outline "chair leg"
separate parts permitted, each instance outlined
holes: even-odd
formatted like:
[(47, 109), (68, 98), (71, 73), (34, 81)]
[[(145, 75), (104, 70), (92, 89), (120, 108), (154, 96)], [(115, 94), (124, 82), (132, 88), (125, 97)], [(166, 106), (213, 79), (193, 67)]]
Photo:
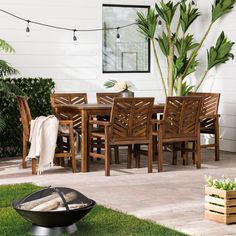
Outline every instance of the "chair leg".
[(74, 137), (73, 130), (73, 126), (70, 126), (70, 141), (69, 139), (70, 143), (70, 152), (71, 162), (72, 172), (75, 173), (76, 171), (76, 167), (75, 152), (75, 146)]
[(26, 155), (27, 157), (27, 141), (23, 135), (23, 140), (22, 155), (22, 166), (23, 168), (27, 168)]
[[(97, 149), (97, 153), (100, 154), (101, 154), (101, 147), (99, 147), (101, 142), (101, 138), (97, 138), (97, 145), (98, 145)], [(98, 157), (97, 159), (99, 159)]]
[(110, 176), (110, 169), (111, 149), (110, 145), (109, 145), (107, 140), (105, 140), (105, 148), (104, 153), (105, 151), (104, 155), (105, 154), (104, 156), (105, 160), (105, 176)]
[(195, 142), (192, 142), (192, 150), (193, 148), (192, 155), (192, 159), (194, 166), (196, 164), (195, 157)]
[(190, 147), (188, 147), (189, 143), (187, 142), (182, 142), (181, 145), (181, 149), (185, 150), (182, 152), (183, 161), (183, 165), (188, 165), (188, 153), (186, 149)]
[(172, 161), (172, 165), (177, 165), (177, 149), (176, 144), (173, 144), (173, 148)]
[(148, 173), (152, 173), (152, 166), (153, 154), (153, 150), (152, 141), (150, 141), (150, 143), (148, 145)]
[(153, 146), (152, 144), (153, 150), (153, 161), (156, 161), (158, 157), (157, 146), (157, 136), (153, 136), (153, 141), (152, 139), (153, 143)]
[(131, 168), (132, 156), (132, 145), (128, 145), (128, 155), (127, 168), (130, 169)]
[(135, 164), (135, 168), (140, 168), (140, 145), (135, 144), (134, 146), (134, 150)]
[(160, 138), (159, 137), (158, 144), (158, 172), (164, 171), (163, 170), (163, 144)]
[(220, 160), (219, 153), (219, 125), (218, 116), (215, 121), (215, 161), (219, 161)]
[(36, 167), (37, 165), (37, 159), (36, 158), (32, 158), (32, 175), (36, 175), (37, 173)]
[(115, 164), (119, 164), (119, 151), (118, 146), (115, 146), (114, 151), (115, 160)]
[(195, 156), (196, 168), (200, 169), (201, 167), (201, 154), (200, 150), (201, 152), (200, 147), (200, 137), (195, 143)]

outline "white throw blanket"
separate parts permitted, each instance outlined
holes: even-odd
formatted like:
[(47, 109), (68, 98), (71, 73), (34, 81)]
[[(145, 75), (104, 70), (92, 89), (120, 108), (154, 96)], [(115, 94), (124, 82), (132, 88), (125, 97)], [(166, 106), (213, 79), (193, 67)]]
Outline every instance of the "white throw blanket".
[(58, 120), (55, 116), (51, 115), (46, 117), (44, 116), (37, 117), (35, 120), (31, 120), (30, 136), (30, 140), (31, 144), (29, 152), (27, 159), (30, 159), (39, 157), (39, 163), (37, 172), (39, 175), (43, 171), (53, 166), (53, 160), (55, 152), (57, 138), (58, 132), (59, 121)]

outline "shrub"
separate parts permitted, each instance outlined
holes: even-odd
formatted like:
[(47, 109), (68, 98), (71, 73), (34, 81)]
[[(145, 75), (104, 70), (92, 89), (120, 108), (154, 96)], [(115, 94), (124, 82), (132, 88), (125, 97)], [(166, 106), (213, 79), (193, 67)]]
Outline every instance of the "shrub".
[[(22, 141), (22, 130), (21, 123), (18, 117), (20, 117), (16, 99), (17, 98), (5, 96), (0, 96), (0, 109), (2, 115), (6, 121), (6, 129), (1, 133), (0, 144), (0, 157), (4, 157), (15, 156), (21, 155)], [(28, 102), (31, 112), (33, 118), (41, 115), (45, 115), (51, 114), (50, 107), (50, 94), (54, 88), (55, 85), (52, 79), (36, 78), (24, 78), (12, 79), (6, 78), (5, 81), (17, 85), (29, 98)]]

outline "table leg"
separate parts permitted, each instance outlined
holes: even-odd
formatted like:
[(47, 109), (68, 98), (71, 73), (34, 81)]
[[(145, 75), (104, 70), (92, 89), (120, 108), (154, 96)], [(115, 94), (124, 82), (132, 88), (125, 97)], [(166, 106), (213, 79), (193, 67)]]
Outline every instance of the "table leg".
[(87, 145), (87, 141), (88, 135), (87, 137), (88, 131), (88, 114), (86, 110), (82, 110), (81, 113), (81, 120), (82, 124), (81, 131), (82, 136), (81, 143), (81, 172), (86, 172), (88, 171), (87, 162), (87, 156), (88, 154), (87, 149), (88, 149)]

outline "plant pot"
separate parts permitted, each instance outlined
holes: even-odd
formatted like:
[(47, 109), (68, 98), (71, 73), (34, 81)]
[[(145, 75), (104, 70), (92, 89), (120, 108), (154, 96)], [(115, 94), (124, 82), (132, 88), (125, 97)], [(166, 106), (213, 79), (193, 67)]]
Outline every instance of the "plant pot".
[(134, 97), (134, 92), (133, 92), (129, 90), (125, 90), (120, 92), (121, 97)]
[(222, 223), (229, 224), (236, 223), (236, 190), (224, 190), (218, 189), (211, 187), (207, 187), (206, 185), (205, 190), (205, 216), (207, 219)]

